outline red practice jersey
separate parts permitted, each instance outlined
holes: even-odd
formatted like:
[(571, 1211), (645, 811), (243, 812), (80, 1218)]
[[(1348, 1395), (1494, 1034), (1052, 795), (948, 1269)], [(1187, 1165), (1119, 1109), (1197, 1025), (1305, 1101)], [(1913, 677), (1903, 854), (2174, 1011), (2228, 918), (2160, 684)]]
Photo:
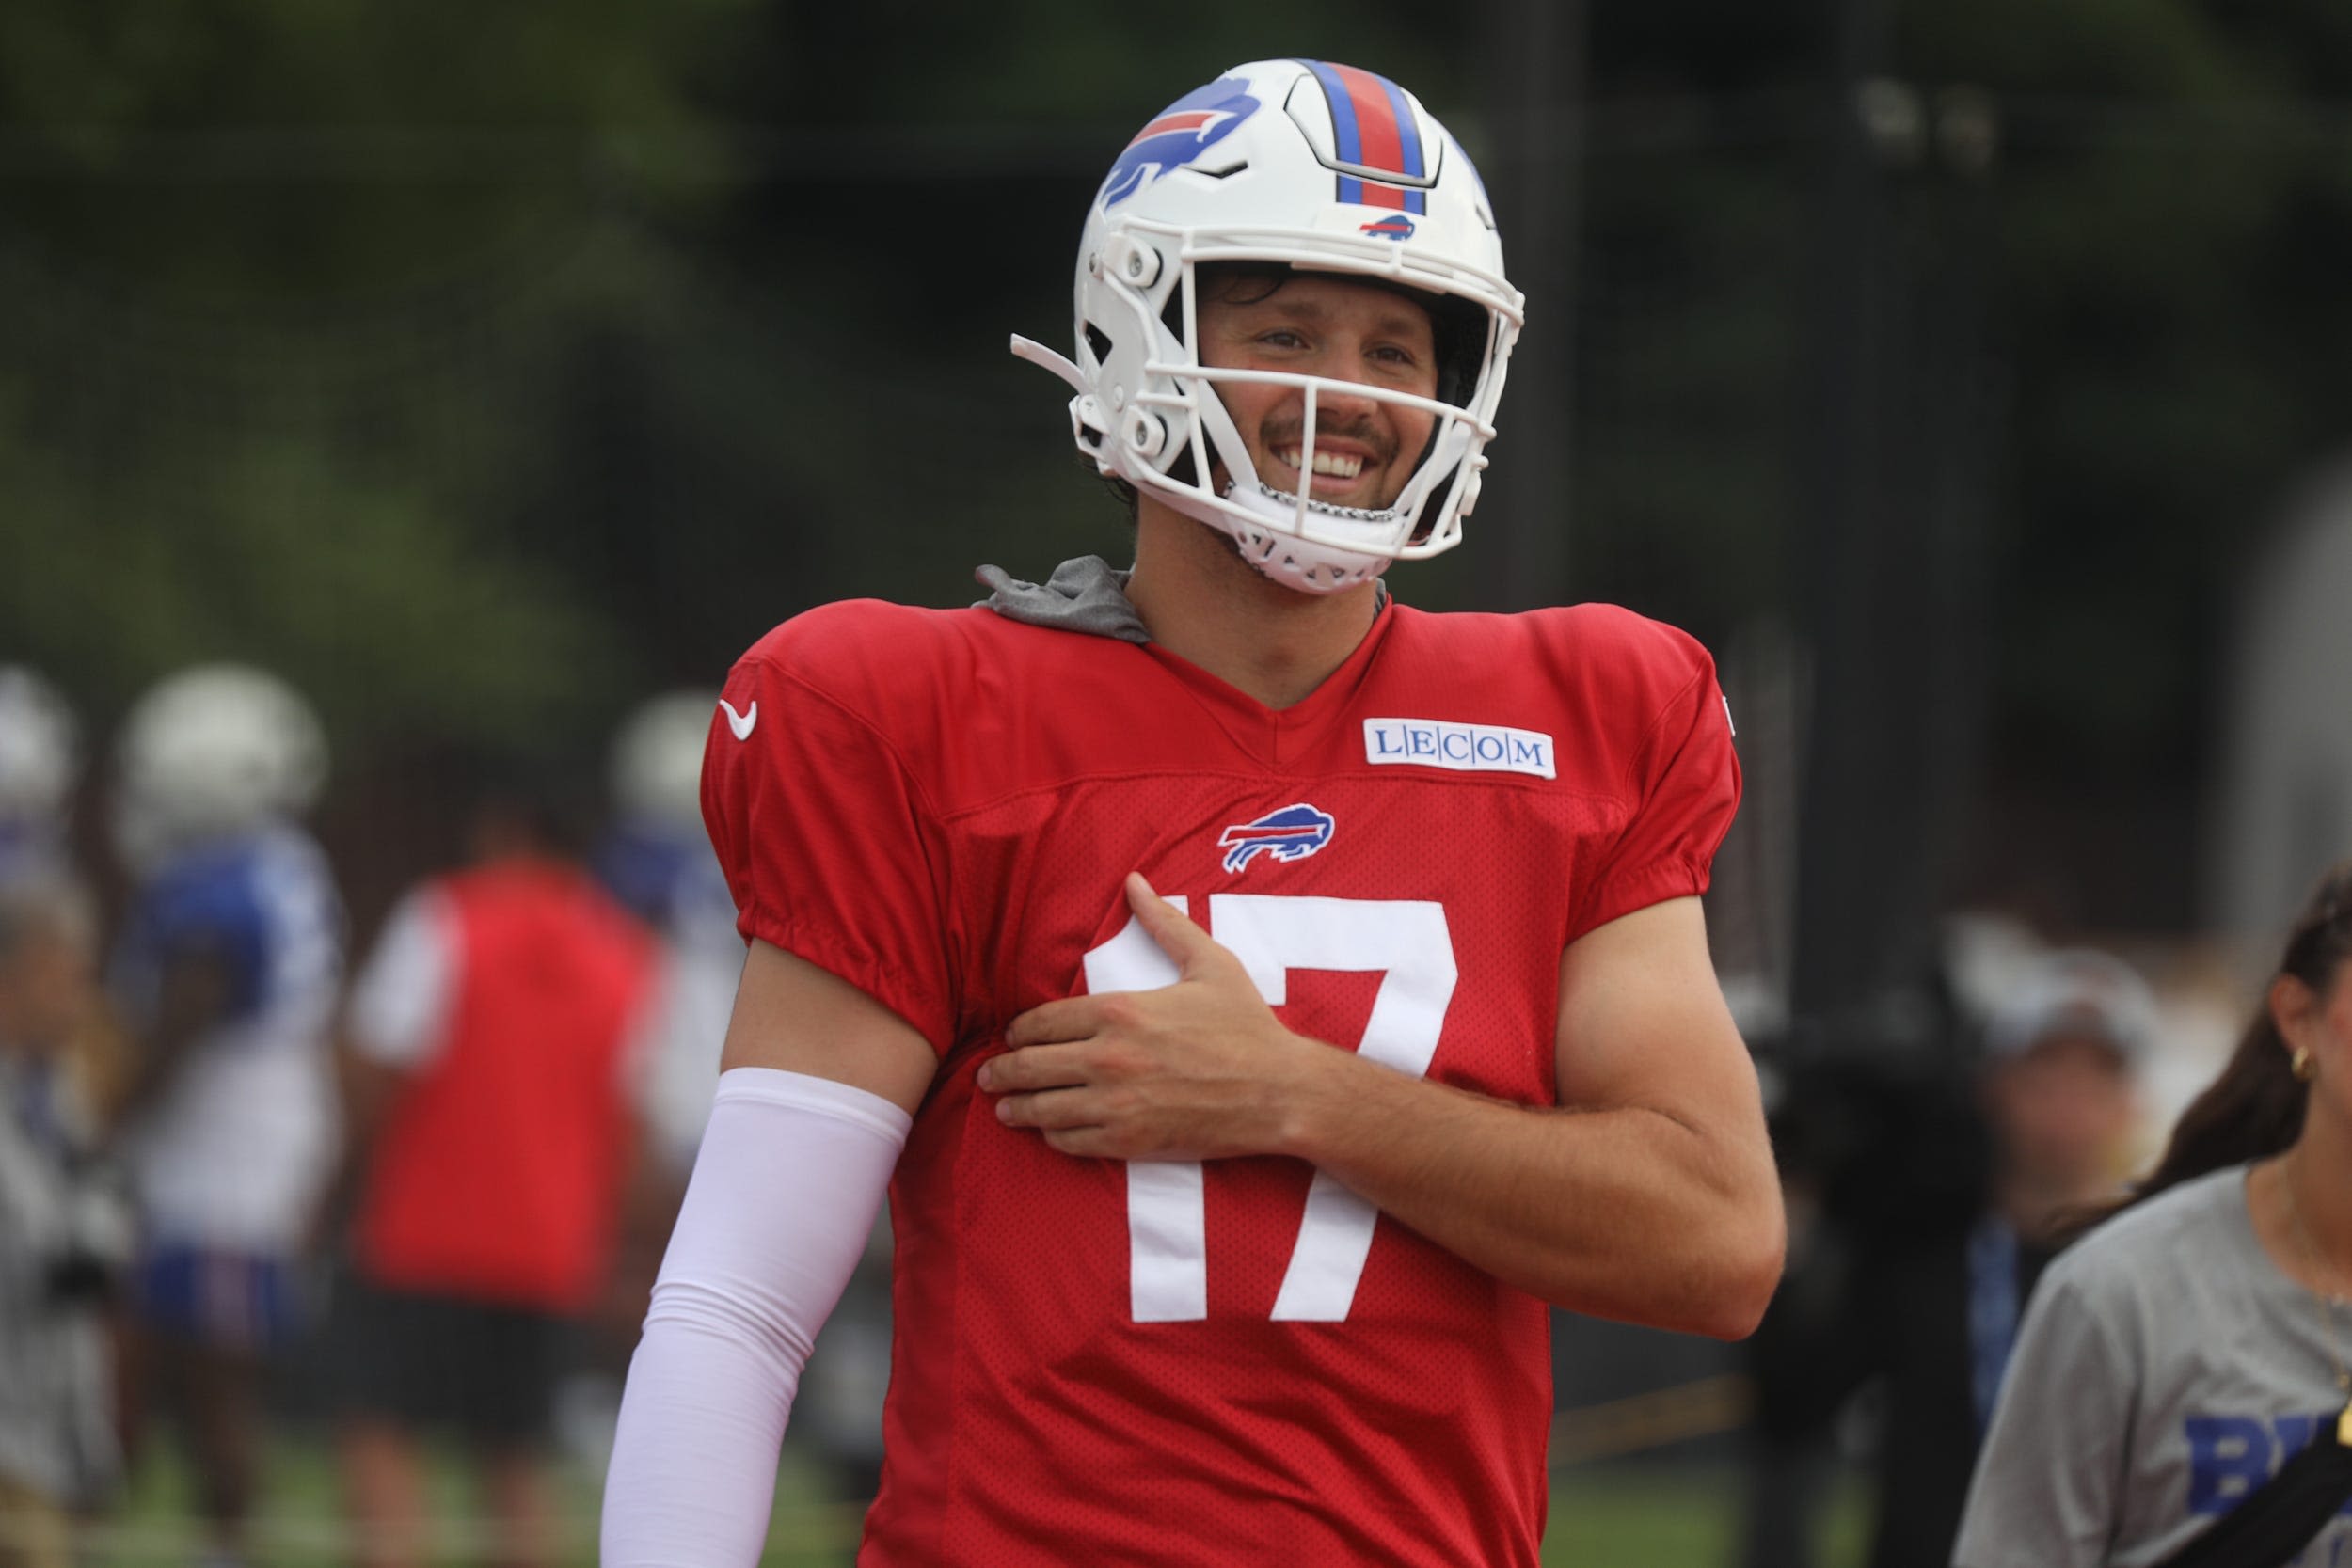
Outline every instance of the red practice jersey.
[(1646, 905), (1701, 892), (1739, 795), (1727, 715), (1705, 650), (1675, 630), (1606, 606), (1503, 616), (1423, 614), (1391, 604), (1349, 660), (1300, 705), (1275, 712), (1161, 648), (1013, 622), (985, 609), (936, 612), (863, 601), (818, 609), (771, 632), (735, 667), (709, 745), (705, 809), (745, 932), (838, 974), (905, 1018), (942, 1059), (892, 1185), (896, 1322), (883, 1479), (858, 1561), (866, 1568), (1255, 1564), (1534, 1565), (1545, 1517), (1550, 1385), (1547, 1309), (1287, 1158), (1140, 1163), (1072, 1158), (999, 1121), (974, 1077), (1015, 1015), (1055, 997), (1170, 984), (1174, 966), (1132, 920), (1120, 882), (1137, 869), (1240, 958), (1290, 1028), (1406, 1071), (1531, 1106), (1552, 1104), (1559, 958), (1580, 934)]

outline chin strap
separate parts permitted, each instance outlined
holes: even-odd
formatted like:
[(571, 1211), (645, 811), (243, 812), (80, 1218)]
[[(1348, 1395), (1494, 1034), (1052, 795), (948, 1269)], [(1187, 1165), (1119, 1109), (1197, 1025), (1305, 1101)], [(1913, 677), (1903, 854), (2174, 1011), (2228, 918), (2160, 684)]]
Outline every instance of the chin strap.
[[(1377, 525), (1391, 525), (1399, 519), (1397, 509), (1375, 510), (1344, 507), (1316, 500), (1311, 495), (1306, 503), (1308, 512), (1347, 521)], [(1255, 485), (1258, 495), (1278, 505), (1279, 515), (1268, 514), (1275, 521), (1287, 523), (1295, 514), (1298, 498), (1295, 492), (1282, 491), (1259, 479)], [(1225, 499), (1247, 504), (1248, 492), (1239, 490), (1236, 483), (1229, 482), (1223, 493)]]

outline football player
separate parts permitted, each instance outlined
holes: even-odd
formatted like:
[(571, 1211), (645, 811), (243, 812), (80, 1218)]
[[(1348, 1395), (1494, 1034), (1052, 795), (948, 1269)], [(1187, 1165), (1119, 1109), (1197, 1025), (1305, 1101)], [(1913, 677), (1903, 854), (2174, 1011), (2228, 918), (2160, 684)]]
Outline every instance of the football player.
[(461, 1439), (507, 1568), (537, 1568), (556, 1560), (556, 1504), (546, 1455), (575, 1340), (607, 1286), (634, 1151), (644, 1142), (635, 1093), (658, 963), (652, 938), (580, 864), (567, 776), (485, 764), (466, 814), (467, 864), (420, 881), (395, 905), (354, 982), (343, 1028), (344, 1180), (353, 1194), (347, 1258), (330, 1326), (340, 1453), (358, 1568), (405, 1568), (427, 1561), (427, 1439), (437, 1434)]
[(683, 1173), (691, 1164), (708, 1112), (719, 1055), (742, 959), (732, 898), (700, 817), (699, 784), (715, 693), (674, 690), (650, 699), (632, 711), (613, 737), (609, 770), (616, 818), (596, 851), (595, 869), (607, 887), (661, 938), (664, 949), (660, 1011), (647, 1070), (646, 1109), (659, 1157)]
[[(84, 766), (80, 729), (72, 708), (45, 678), (23, 665), (0, 665), (0, 894), (24, 887), (38, 904), (57, 898), (59, 887), (80, 889), (87, 881), (75, 860), (71, 831), (73, 797)], [(82, 992), (88, 1004), (52, 1064), (71, 1095), (97, 1128), (109, 1127), (132, 1075), (131, 1051), (119, 1023), (94, 989)], [(82, 895), (67, 893), (69, 903)]]
[(20, 879), (53, 876), (66, 865), (67, 811), (80, 767), (79, 730), (72, 709), (48, 682), (26, 666), (0, 664), (0, 887)]
[(723, 689), (705, 774), (705, 809), (751, 945), (714, 1110), (628, 1388), (605, 1508), (608, 1564), (751, 1564), (763, 1543), (776, 1449), (804, 1357), (889, 1182), (898, 1257), (888, 1451), (861, 1563), (1535, 1563), (1544, 1522), (1550, 1386), (1547, 1306), (1723, 1337), (1749, 1332), (1778, 1277), (1784, 1228), (1754, 1071), (1710, 971), (1698, 899), (1739, 792), (1727, 718), (1708, 657), (1683, 634), (1607, 606), (1504, 616), (1417, 614), (1386, 595), (1383, 570), (1451, 547), (1474, 500), (1522, 301), (1506, 280), (1492, 211), (1462, 147), (1406, 90), (1368, 71), (1315, 61), (1245, 64), (1156, 116), (1099, 188), (1078, 249), (1074, 357), (1015, 342), (1068, 381), (1079, 450), (1136, 498), (1133, 572), (1089, 558), (958, 612), (841, 603), (786, 623), (739, 661)]
[(146, 1383), (184, 1422), (215, 1553), (241, 1557), (256, 1484), (260, 1371), (296, 1327), (295, 1259), (336, 1148), (329, 1032), (343, 968), (343, 911), (323, 852), (297, 824), (325, 780), (325, 736), (306, 702), (277, 676), (238, 665), (184, 669), (155, 685), (135, 705), (119, 738), (114, 793), (117, 847), (139, 884), (113, 969), (117, 999), (141, 1052), (125, 1113), (127, 1151), (146, 1233), (133, 1291)]

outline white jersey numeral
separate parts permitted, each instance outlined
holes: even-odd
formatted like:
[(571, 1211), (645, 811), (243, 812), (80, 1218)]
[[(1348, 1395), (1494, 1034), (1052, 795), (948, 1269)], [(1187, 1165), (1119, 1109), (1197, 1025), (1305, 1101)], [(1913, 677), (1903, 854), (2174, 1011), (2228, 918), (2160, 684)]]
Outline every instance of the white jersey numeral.
[[(1436, 902), (1214, 894), (1209, 900), (1210, 927), (1216, 940), (1240, 959), (1270, 1006), (1285, 1003), (1288, 971), (1379, 972), (1384, 975), (1358, 1051), (1360, 1054), (1415, 1077), (1428, 1072), (1458, 974), (1443, 907)], [(1134, 1162), (1127, 1166), (1127, 1202), (1131, 1246), (1131, 1312), (1137, 1323), (1194, 1321), (1206, 1318), (1207, 1275), (1202, 1165), (1198, 1162)], [(1347, 1316), (1372, 1244), (1378, 1211), (1320, 1170), (1312, 1179), (1298, 1236), (1271, 1315), (1277, 1321), (1339, 1322)], [(1177, 982), (1177, 968), (1138, 923), (1131, 919), (1116, 937), (1086, 955), (1084, 967), (1089, 992), (1155, 990)], [(1184, 897), (1169, 900), (1189, 912)]]

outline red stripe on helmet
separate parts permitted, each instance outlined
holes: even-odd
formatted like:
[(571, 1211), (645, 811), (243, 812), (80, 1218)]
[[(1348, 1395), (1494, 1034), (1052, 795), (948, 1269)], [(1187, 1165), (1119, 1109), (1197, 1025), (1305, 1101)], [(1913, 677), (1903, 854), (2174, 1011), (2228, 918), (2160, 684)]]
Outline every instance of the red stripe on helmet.
[[(1402, 135), (1393, 105), (1381, 82), (1371, 73), (1359, 68), (1330, 62), (1330, 69), (1347, 89), (1359, 132), (1361, 166), (1401, 175), (1405, 173)], [(1401, 194), (1395, 200), (1371, 199), (1374, 188), (1367, 184), (1369, 205), (1402, 206)]]

